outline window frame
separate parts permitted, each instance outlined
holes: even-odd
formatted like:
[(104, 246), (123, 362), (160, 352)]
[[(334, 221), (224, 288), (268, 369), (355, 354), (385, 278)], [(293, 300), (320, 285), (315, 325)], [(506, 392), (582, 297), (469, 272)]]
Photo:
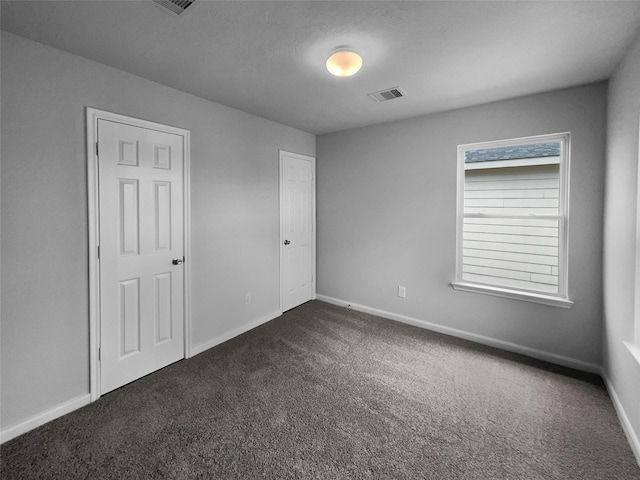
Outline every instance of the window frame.
[[(623, 343), (640, 366), (640, 169), (637, 176), (636, 204), (636, 220), (635, 269), (634, 309), (633, 328), (633, 338), (629, 341), (623, 341)], [(639, 121), (638, 144), (638, 161), (640, 164), (640, 121)]]
[[(502, 140), (489, 141), (458, 145), (457, 152), (457, 209), (456, 232), (456, 270), (455, 281), (450, 283), (454, 289), (503, 297), (565, 308), (570, 308), (573, 304), (568, 295), (568, 256), (569, 234), (569, 184), (571, 140), (570, 132), (557, 133), (514, 138)], [(550, 143), (555, 142), (560, 142), (559, 189), (559, 204), (558, 215), (531, 215), (531, 218), (552, 218), (558, 220), (559, 229), (558, 242), (558, 294), (541, 293), (514, 287), (506, 287), (470, 281), (462, 278), (463, 261), (462, 257), (463, 249), (463, 232), (465, 216), (481, 216), (481, 214), (465, 214), (464, 209), (465, 175), (465, 153), (472, 150), (500, 148), (541, 143)]]

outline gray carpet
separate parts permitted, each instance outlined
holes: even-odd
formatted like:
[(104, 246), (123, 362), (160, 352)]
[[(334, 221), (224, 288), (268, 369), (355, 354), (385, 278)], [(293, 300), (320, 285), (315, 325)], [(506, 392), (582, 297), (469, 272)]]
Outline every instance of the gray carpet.
[(273, 321), (190, 359), (177, 363), (107, 395), (96, 402), (4, 444), (0, 449), (2, 479), (286, 479), (640, 479), (640, 470), (621, 429), (610, 400), (599, 378), (314, 300)]

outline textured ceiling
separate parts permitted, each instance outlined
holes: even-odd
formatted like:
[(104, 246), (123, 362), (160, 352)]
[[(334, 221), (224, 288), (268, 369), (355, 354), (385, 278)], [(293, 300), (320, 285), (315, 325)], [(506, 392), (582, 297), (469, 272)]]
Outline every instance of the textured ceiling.
[[(597, 81), (607, 78), (640, 30), (640, 1), (467, 2), (305, 1), (198, 1), (179, 18), (167, 14), (150, 1), (1, 1), (2, 29), (76, 54), (213, 101), (316, 134), (325, 133)], [(333, 47), (350, 44), (361, 53), (365, 64), (357, 76), (341, 79), (330, 76), (323, 65)], [(376, 104), (366, 94), (399, 85), (408, 97)]]

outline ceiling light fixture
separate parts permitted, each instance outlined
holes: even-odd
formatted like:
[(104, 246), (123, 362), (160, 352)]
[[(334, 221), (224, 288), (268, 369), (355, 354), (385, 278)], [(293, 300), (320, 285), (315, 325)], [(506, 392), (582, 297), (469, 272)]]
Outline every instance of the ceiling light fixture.
[(359, 54), (348, 47), (337, 47), (326, 61), (326, 67), (331, 74), (338, 77), (348, 77), (353, 75), (361, 69), (363, 61)]

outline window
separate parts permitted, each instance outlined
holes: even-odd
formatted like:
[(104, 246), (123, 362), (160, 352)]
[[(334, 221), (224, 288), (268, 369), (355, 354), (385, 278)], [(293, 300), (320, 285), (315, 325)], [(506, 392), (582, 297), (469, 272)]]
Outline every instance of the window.
[(570, 143), (570, 133), (565, 133), (464, 145), (458, 146), (458, 179), (457, 274), (452, 286), (457, 289), (502, 296), (569, 308), (572, 304), (567, 297), (568, 174)]
[[(636, 262), (635, 281), (635, 303), (634, 326), (634, 337), (632, 341), (624, 342), (633, 356), (640, 365), (640, 173), (639, 171), (637, 196), (636, 221), (636, 245), (635, 258)], [(640, 165), (640, 133), (639, 135), (638, 161)]]

